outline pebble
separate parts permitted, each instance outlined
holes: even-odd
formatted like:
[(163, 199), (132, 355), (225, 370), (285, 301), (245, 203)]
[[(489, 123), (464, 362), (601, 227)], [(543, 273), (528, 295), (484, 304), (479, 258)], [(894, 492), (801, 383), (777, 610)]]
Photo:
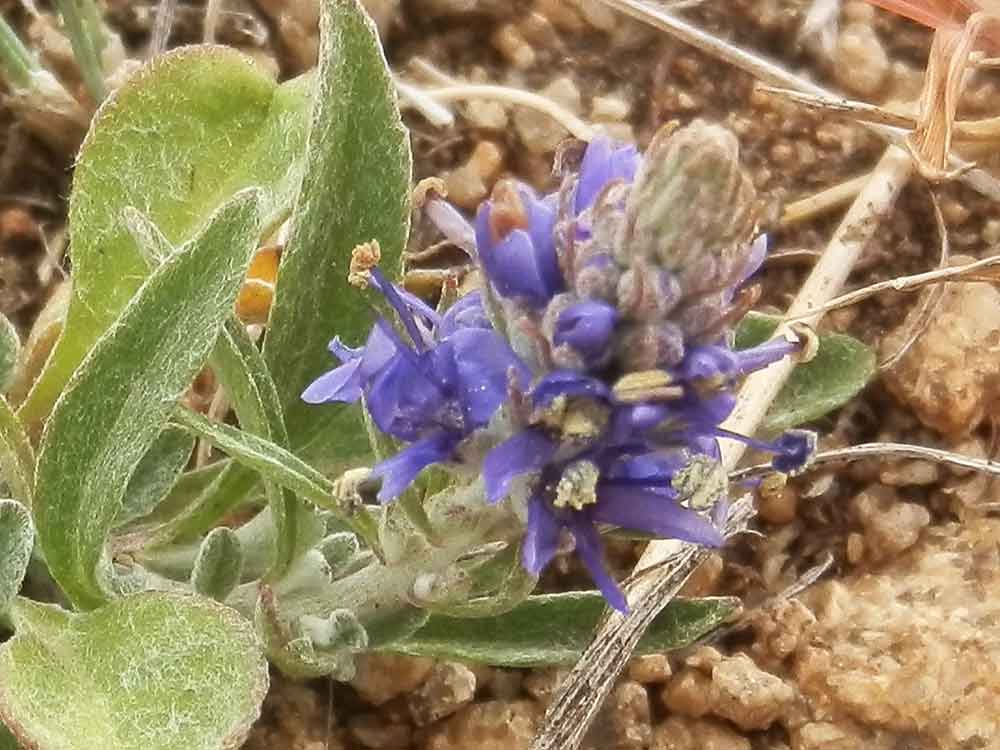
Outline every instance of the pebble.
[(392, 750), (410, 748), (412, 729), (408, 724), (387, 721), (385, 717), (374, 714), (362, 714), (351, 719), (348, 723), (348, 729), (351, 736), (364, 747), (374, 750)]
[(628, 678), (642, 684), (663, 684), (670, 678), (672, 671), (668, 658), (665, 654), (651, 654), (635, 658), (629, 663), (627, 673)]
[(882, 88), (890, 69), (890, 60), (880, 40), (872, 27), (864, 23), (850, 23), (843, 28), (838, 37), (835, 53), (834, 75), (839, 85), (853, 94), (865, 97), (875, 97)]
[(796, 518), (798, 505), (799, 494), (795, 487), (787, 484), (772, 491), (759, 491), (757, 498), (757, 507), (759, 516), (765, 521), (777, 525), (782, 525), (790, 523)]
[(660, 696), (663, 704), (671, 712), (693, 718), (699, 718), (708, 714), (711, 707), (711, 693), (712, 683), (710, 677), (695, 669), (685, 668), (675, 675), (661, 692)]
[(512, 702), (491, 701), (469, 705), (431, 730), (425, 745), (425, 750), (528, 750), (536, 732), (540, 711), (534, 703), (524, 700)]
[(475, 209), (488, 193), (494, 177), (497, 175), (503, 163), (503, 153), (498, 145), (490, 141), (481, 141), (474, 149), (467, 162), (445, 176), (444, 181), (449, 200), (460, 207), (470, 210)]
[(526, 693), (543, 705), (548, 705), (562, 681), (568, 673), (566, 669), (555, 667), (532, 670), (524, 680), (523, 686)]
[(421, 686), (406, 698), (414, 723), (418, 726), (425, 726), (452, 714), (473, 700), (477, 683), (475, 674), (465, 665), (452, 662), (443, 662), (435, 665)]
[(592, 101), (591, 108), (591, 119), (596, 122), (611, 123), (624, 121), (629, 117), (631, 110), (630, 104), (623, 98), (616, 96), (595, 96)]
[(889, 465), (880, 472), (880, 479), (882, 483), (892, 486), (924, 486), (938, 483), (941, 474), (939, 464), (925, 460), (912, 460)]
[(850, 503), (851, 510), (864, 528), (865, 547), (870, 559), (877, 562), (893, 558), (916, 543), (922, 530), (930, 524), (930, 514), (924, 506), (900, 501), (893, 489), (881, 485), (873, 485), (855, 496)]
[(611, 730), (614, 750), (644, 750), (650, 746), (652, 731), (649, 697), (645, 687), (636, 681), (624, 681), (617, 685), (610, 697), (609, 706), (611, 717)]
[(391, 654), (367, 653), (359, 656), (356, 660), (357, 673), (350, 684), (366, 702), (375, 706), (379, 706), (400, 695), (414, 690), (424, 682), (435, 663), (431, 659)]
[(653, 730), (651, 750), (750, 750), (751, 742), (720, 722), (712, 720), (701, 720), (675, 716), (671, 716)]
[[(569, 134), (565, 128), (548, 115), (533, 109), (522, 107), (515, 107), (513, 117), (514, 125), (518, 135), (525, 146), (531, 152), (539, 155), (551, 153)], [(575, 114), (581, 114), (581, 94), (575, 82), (567, 76), (559, 76), (538, 93), (551, 99)]]
[(526, 70), (534, 65), (537, 57), (534, 49), (526, 40), (514, 24), (504, 24), (494, 32), (490, 38), (493, 46), (504, 58), (510, 65), (519, 70)]
[[(948, 285), (935, 314), (926, 329), (900, 361), (883, 375), (887, 387), (899, 401), (911, 408), (922, 423), (954, 438), (969, 434), (995, 409), (1000, 393), (1000, 290), (987, 283), (959, 283)], [(920, 312), (916, 304), (903, 323), (883, 339), (880, 355), (884, 357), (898, 350), (909, 330), (915, 316)], [(954, 264), (971, 262), (968, 256), (953, 256)]]
[(784, 714), (797, 695), (795, 689), (779, 677), (762, 670), (746, 654), (738, 654), (724, 660), (712, 669), (712, 713), (729, 720), (744, 730), (765, 730)]

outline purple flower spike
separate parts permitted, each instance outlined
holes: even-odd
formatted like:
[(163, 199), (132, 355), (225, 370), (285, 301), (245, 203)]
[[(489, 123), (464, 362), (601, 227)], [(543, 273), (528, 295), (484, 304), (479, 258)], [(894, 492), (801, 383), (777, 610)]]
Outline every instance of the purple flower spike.
[(598, 301), (584, 301), (575, 304), (563, 311), (556, 323), (553, 340), (556, 345), (568, 344), (582, 356), (589, 363), (598, 363), (609, 355), (611, 339), (618, 316), (616, 308), (606, 302)]
[(419, 474), (423, 469), (433, 464), (447, 460), (455, 448), (456, 440), (453, 435), (444, 432), (414, 443), (390, 458), (377, 464), (372, 470), (371, 477), (382, 479), (382, 485), (377, 497), (380, 502), (385, 503), (397, 498)]
[(530, 429), (516, 434), (490, 451), (484, 460), (483, 469), (487, 500), (492, 503), (496, 503), (505, 497), (509, 491), (511, 483), (520, 475), (541, 469), (550, 461), (557, 447), (553, 441), (540, 430)]

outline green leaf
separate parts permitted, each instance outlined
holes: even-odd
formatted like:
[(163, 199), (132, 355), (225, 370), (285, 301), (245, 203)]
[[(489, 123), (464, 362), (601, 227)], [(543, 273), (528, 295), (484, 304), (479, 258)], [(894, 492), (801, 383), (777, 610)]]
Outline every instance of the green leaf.
[[(819, 338), (819, 350), (811, 361), (798, 365), (770, 409), (762, 425), (764, 432), (776, 433), (818, 418), (846, 403), (865, 387), (876, 371), (876, 354), (868, 347), (852, 337), (841, 334), (821, 334)], [(736, 349), (745, 349), (764, 342), (772, 336), (781, 318), (752, 312), (743, 318), (736, 330)]]
[(195, 562), (191, 577), (192, 587), (196, 593), (221, 601), (225, 600), (240, 581), (243, 565), (243, 554), (240, 542), (234, 530), (224, 527), (220, 527), (211, 531), (204, 539)]
[(114, 524), (118, 527), (138, 518), (144, 517), (153, 510), (177, 482), (189, 459), (194, 447), (194, 438), (182, 430), (168, 426), (160, 434), (140, 461), (128, 484), (122, 506), (116, 516)]
[[(506, 614), (491, 618), (471, 619), (432, 615), (423, 627), (405, 640), (389, 645), (389, 650), (407, 654), (485, 663), (499, 666), (526, 667), (575, 663), (589, 644), (606, 609), (606, 602), (597, 592), (574, 592), (533, 596)], [(734, 598), (674, 599), (653, 622), (640, 642), (636, 654), (663, 652), (689, 645), (724, 623), (740, 610), (740, 602)]]
[(5, 392), (13, 379), (20, 351), (20, 339), (16, 330), (6, 316), (0, 315), (0, 392)]
[(0, 500), (0, 613), (5, 612), (20, 590), (31, 556), (34, 538), (34, 532), (29, 511), (20, 503), (13, 500)]
[(17, 740), (3, 724), (0, 724), (0, 750), (20, 750), (20, 746), (17, 741)]
[(265, 226), (287, 215), (302, 176), (312, 79), (303, 77), (279, 86), (247, 57), (229, 47), (185, 47), (163, 55), (137, 72), (100, 107), (76, 163), (69, 209), (73, 288), (66, 326), (43, 373), (20, 412), (29, 427), (45, 418), (71, 375), (100, 335), (113, 323), (149, 272), (148, 263), (129, 229), (129, 206), (144, 215), (175, 248), (194, 237), (217, 208), (240, 190), (250, 186), (261, 186)]
[(11, 408), (6, 399), (0, 396), (0, 475), (14, 498), (30, 506), (32, 501), (35, 470), (35, 453), (22, 422)]
[(14, 610), (16, 636), (0, 648), (0, 713), (24, 745), (49, 750), (216, 750), (239, 747), (257, 716), (268, 685), (267, 666), (251, 625), (234, 611), (204, 598), (159, 592), (130, 595), (90, 613), (73, 615), (56, 607), (19, 599)]
[(391, 274), (397, 270), (408, 232), (411, 161), (407, 132), (402, 126), (390, 73), (373, 25), (357, 0), (322, 0), (321, 35), (316, 100), (308, 142), (307, 165), (293, 217), (293, 228), (283, 256), (263, 352), (279, 389), (286, 423), (294, 451), (326, 469), (343, 469), (352, 459), (368, 454), (359, 408), (340, 405), (310, 406), (301, 401), (300, 394), (310, 382), (335, 364), (325, 346), (337, 334), (350, 344), (362, 342), (372, 321), (360, 293), (347, 284), (350, 253), (356, 245), (376, 239), (381, 246), (382, 266)]
[(108, 531), (119, 513), (128, 480), (160, 433), (179, 398), (207, 358), (232, 307), (261, 230), (257, 190), (238, 194), (214, 216), (203, 233), (153, 272), (116, 323), (99, 341), (70, 383), (47, 424), (38, 463), (34, 511), (39, 540), (54, 578), (77, 607), (93, 608), (108, 599), (99, 565)]
[(333, 482), (293, 454), (270, 441), (226, 424), (213, 422), (194, 412), (181, 408), (174, 413), (174, 418), (181, 427), (209, 441), (232, 458), (279, 485), (288, 489), (322, 509), (329, 511), (345, 523), (374, 549), (378, 549), (378, 536), (377, 525), (362, 506), (356, 507), (340, 497)]

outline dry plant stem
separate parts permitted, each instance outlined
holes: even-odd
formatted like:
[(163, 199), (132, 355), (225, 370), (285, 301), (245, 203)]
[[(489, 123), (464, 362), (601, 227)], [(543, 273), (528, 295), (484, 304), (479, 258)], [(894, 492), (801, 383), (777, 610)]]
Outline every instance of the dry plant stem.
[(451, 127), (455, 121), (453, 113), (448, 109), (429, 96), (418, 86), (406, 82), (395, 76), (394, 81), (403, 106), (408, 104), (418, 111), (433, 125), (437, 127)]
[(154, 21), (149, 45), (148, 58), (152, 59), (160, 55), (166, 50), (173, 24), (178, 0), (160, 0)]
[[(689, 544), (673, 540), (651, 541), (636, 566), (636, 570), (654, 569), (627, 589), (630, 615), (610, 613), (599, 628), (595, 638), (564, 682), (547, 710), (531, 750), (576, 750), (614, 683), (628, 661), (645, 627), (676, 593), (685, 578), (698, 564), (691, 562), (706, 553)], [(839, 292), (863, 250), (911, 174), (913, 161), (899, 147), (889, 146), (869, 180), (843, 220), (788, 311), (789, 316), (801, 316), (813, 326), (821, 316), (817, 311)], [(749, 376), (740, 391), (734, 411), (722, 427), (746, 435), (753, 435), (768, 409), (796, 365), (792, 359), (787, 358)], [(723, 466), (731, 472), (746, 449), (742, 444), (724, 439), (721, 443)], [(774, 336), (781, 336), (791, 331), (787, 324), (780, 325)]]
[[(908, 276), (899, 277), (870, 285), (835, 298), (814, 313), (824, 313), (851, 305), (885, 292), (901, 292), (914, 291), (929, 285), (955, 281), (997, 283), (1000, 279), (1000, 255), (961, 265), (938, 269)], [(979, 273), (993, 269), (999, 269), (991, 273)], [(809, 316), (806, 315), (799, 319), (789, 319), (790, 323)]]
[(869, 180), (870, 175), (866, 174), (838, 184), (800, 200), (785, 205), (779, 224), (780, 227), (786, 227), (803, 222), (830, 211), (851, 201)]
[(460, 84), (438, 88), (423, 89), (422, 94), (438, 102), (475, 99), (485, 99), (532, 108), (549, 116), (558, 122), (576, 138), (588, 141), (594, 136), (594, 129), (571, 112), (550, 99), (534, 93), (506, 86), (487, 84)]
[[(909, 444), (908, 443), (868, 443), (816, 453), (807, 470), (818, 469), (832, 464), (871, 459), (886, 460), (911, 459), (926, 460), (941, 464), (1000, 477), (1000, 462), (976, 458), (945, 450)], [(769, 464), (760, 464), (741, 469), (730, 474), (730, 481), (737, 482), (772, 473), (775, 469)]]
[(222, 10), (223, 0), (207, 0), (206, 4), (204, 22), (203, 41), (207, 44), (211, 44), (215, 43), (216, 32), (220, 15)]
[[(776, 64), (719, 39), (657, 6), (642, 0), (599, 0), (604, 4), (643, 22), (669, 33), (679, 39), (748, 73), (764, 83), (793, 89), (827, 99), (839, 99), (835, 94), (812, 82), (795, 75)], [(949, 166), (957, 172), (956, 177), (991, 200), (1000, 201), (1000, 181), (981, 169), (975, 168), (963, 160), (953, 156), (949, 160)], [(890, 126), (873, 123), (861, 123), (886, 139), (892, 144), (902, 144), (907, 132)]]

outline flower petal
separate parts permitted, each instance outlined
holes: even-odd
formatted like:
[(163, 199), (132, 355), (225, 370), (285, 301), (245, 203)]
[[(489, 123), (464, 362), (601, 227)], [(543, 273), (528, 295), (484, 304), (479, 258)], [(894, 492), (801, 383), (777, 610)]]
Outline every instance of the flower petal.
[(592, 519), (624, 528), (638, 530), (653, 534), (660, 538), (679, 540), (710, 547), (720, 547), (724, 542), (723, 534), (707, 518), (692, 510), (683, 507), (661, 493), (632, 486), (605, 485), (598, 488), (598, 502), (589, 512)]
[(492, 325), (487, 317), (483, 304), (481, 292), (477, 290), (466, 294), (453, 304), (444, 314), (436, 331), (438, 338), (443, 339), (464, 328), (492, 329)]
[(581, 164), (574, 206), (578, 214), (591, 206), (598, 195), (607, 183), (612, 180), (622, 180), (630, 183), (634, 178), (641, 158), (634, 146), (615, 147), (613, 142), (605, 136), (597, 136), (588, 145)]
[(492, 503), (498, 502), (508, 494), (511, 482), (517, 477), (528, 472), (537, 471), (544, 467), (555, 453), (556, 444), (540, 430), (528, 429), (520, 432), (495, 447), (486, 455), (483, 465), (483, 475), (485, 482), (487, 500)]
[(359, 357), (325, 373), (311, 383), (301, 395), (302, 400), (311, 404), (318, 404), (330, 402), (342, 402), (353, 403), (362, 397), (361, 378), (359, 372), (362, 361)]
[(569, 523), (569, 527), (576, 541), (576, 552), (586, 567), (592, 579), (610, 606), (624, 614), (628, 614), (629, 608), (623, 592), (608, 572), (605, 566), (602, 546), (599, 534), (593, 524), (581, 514), (574, 514)]
[(461, 405), (467, 428), (471, 429), (485, 426), (506, 398), (510, 371), (512, 368), (523, 383), (530, 378), (530, 372), (502, 337), (491, 330), (475, 329), (463, 329), (449, 337), (447, 344), (451, 344), (456, 370), (456, 387), (458, 401)]
[(372, 470), (371, 477), (383, 479), (377, 498), (380, 502), (385, 503), (395, 499), (412, 483), (423, 469), (433, 464), (447, 460), (452, 455), (456, 442), (455, 438), (450, 434), (443, 432), (425, 439), (415, 442), (395, 455), (377, 464)]
[(568, 344), (588, 361), (598, 361), (609, 352), (611, 339), (618, 317), (616, 308), (605, 302), (594, 300), (586, 300), (572, 305), (564, 310), (559, 316), (555, 325), (553, 340), (556, 345)]
[(509, 299), (519, 299), (534, 307), (544, 306), (558, 290), (551, 287), (541, 268), (541, 259), (528, 231), (521, 229), (514, 229), (492, 248), (482, 249), (480, 254), (487, 275), (499, 294)]
[(580, 397), (588, 397), (603, 400), (607, 400), (610, 396), (610, 390), (606, 384), (596, 378), (585, 375), (573, 370), (556, 370), (543, 377), (534, 388), (531, 395), (534, 408), (543, 408), (552, 402), (557, 396)]
[(530, 573), (537, 576), (550, 562), (558, 550), (561, 526), (544, 501), (536, 494), (529, 500), (527, 527), (522, 543), (522, 566)]

